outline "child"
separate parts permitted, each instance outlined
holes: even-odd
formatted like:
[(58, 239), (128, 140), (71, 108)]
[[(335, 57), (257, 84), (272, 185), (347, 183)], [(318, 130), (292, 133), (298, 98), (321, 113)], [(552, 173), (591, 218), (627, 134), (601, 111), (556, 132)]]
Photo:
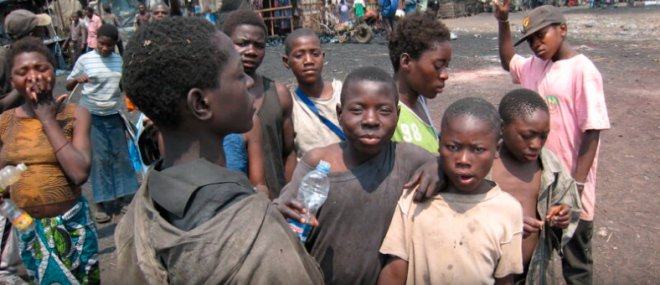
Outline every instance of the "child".
[(131, 162), (125, 134), (125, 122), (121, 114), (123, 106), (119, 83), (122, 74), (122, 58), (114, 52), (119, 35), (116, 27), (104, 24), (97, 30), (95, 50), (82, 55), (75, 64), (73, 69), (67, 78), (66, 86), (67, 90), (73, 90), (77, 84), (82, 84), (80, 105), (88, 109), (92, 115), (92, 129), (91, 133), (92, 149), (92, 162), (91, 179), (94, 204), (96, 205), (95, 218), (97, 222), (102, 223), (110, 221), (112, 213), (111, 209), (121, 208), (128, 204), (128, 199), (134, 194), (138, 187), (136, 174)]
[[(256, 83), (249, 90), (254, 97), (257, 111), (262, 142), (259, 146), (262, 150), (263, 155), (250, 155), (250, 165), (254, 165), (253, 160), (258, 159), (263, 159), (261, 173), (265, 178), (266, 185), (269, 191), (269, 197), (273, 199), (279, 196), (280, 191), (291, 177), (294, 168), (297, 161), (294, 146), (294, 129), (292, 119), (292, 112), (293, 104), (291, 94), (287, 87), (264, 76), (257, 71), (262, 62), (265, 55), (265, 41), (267, 33), (266, 26), (262, 18), (252, 10), (238, 10), (228, 15), (224, 21), (222, 29), (232, 39), (235, 48), (241, 56), (244, 70)], [(258, 134), (252, 129), (251, 132), (245, 135), (259, 139)], [(256, 143), (252, 144), (247, 140), (248, 148), (253, 147), (251, 152), (259, 152), (254, 147)], [(259, 171), (250, 166), (250, 172)]]
[(492, 178), (506, 192), (512, 195), (522, 204), (524, 217), (524, 228), (522, 248), (523, 264), (526, 274), (515, 276), (516, 282), (523, 281), (527, 284), (546, 284), (554, 282), (553, 251), (559, 252), (571, 238), (580, 216), (580, 204), (575, 182), (557, 157), (543, 146), (550, 130), (550, 114), (545, 101), (536, 93), (527, 89), (519, 89), (510, 92), (503, 97), (499, 106), (499, 112), (503, 122), (503, 146), (499, 151), (499, 156), (493, 164)]
[(534, 9), (523, 20), (524, 35), (516, 44), (527, 41), (535, 56), (527, 58), (516, 55), (512, 43), (508, 20), (509, 0), (504, 0), (503, 4), (495, 3), (495, 16), (499, 23), (500, 55), (502, 67), (510, 72), (514, 82), (539, 93), (547, 102), (550, 112), (551, 127), (546, 146), (557, 155), (571, 173), (576, 182), (583, 208), (581, 218), (573, 238), (566, 246), (563, 262), (565, 279), (568, 284), (591, 284), (592, 270), (591, 240), (593, 229), (594, 206), (600, 130), (609, 129), (610, 125), (605, 100), (601, 75), (592, 62), (585, 56), (580, 54), (571, 47), (566, 39), (567, 31), (566, 21), (558, 8), (546, 5)]
[(321, 47), (320, 39), (313, 31), (305, 28), (296, 30), (285, 38), (285, 54), (283, 58), (284, 66), (292, 71), (297, 80), (298, 86), (293, 93), (293, 111), (292, 115), (295, 134), (294, 143), (297, 155), (300, 160), (308, 150), (339, 142), (345, 139), (343, 132), (338, 126), (336, 108), (340, 100), (340, 92), (342, 88), (342, 81), (334, 80), (330, 82), (325, 82), (322, 77), (323, 68), (325, 55)]
[(447, 192), (442, 193), (425, 203), (413, 204), (411, 194), (405, 193), (400, 199), (387, 234), (380, 249), (381, 253), (390, 257), (380, 276), (379, 284), (511, 284), (513, 274), (522, 273), (521, 242), (521, 233), (523, 226), (522, 210), (519, 202), (503, 191), (494, 183), (485, 179), (490, 170), (497, 152), (500, 135), (500, 119), (494, 107), (483, 99), (471, 97), (456, 101), (448, 107), (442, 119), (440, 157), (442, 170), (448, 178), (449, 186)]
[[(63, 106), (64, 95), (54, 99), (52, 92), (55, 83), (55, 61), (49, 50), (38, 37), (26, 37), (14, 43), (8, 53), (7, 58), (12, 85), (23, 98), (23, 104), (2, 114), (0, 118), (0, 167), (26, 163), (28, 168), (10, 189), (11, 200), (35, 219), (34, 231), (19, 232), (21, 257), (27, 269), (36, 280), (36, 284), (99, 284), (98, 243), (94, 222), (90, 216), (88, 201), (81, 195), (81, 185), (86, 182), (90, 172), (91, 157), (90, 140), (90, 114), (85, 108), (74, 105)], [(14, 236), (5, 237), (12, 241)]]
[(438, 134), (434, 126), (425, 99), (432, 99), (442, 92), (448, 77), (447, 68), (451, 59), (452, 50), (449, 31), (443, 23), (437, 20), (430, 14), (415, 12), (400, 20), (389, 42), (389, 54), (395, 73), (394, 77), (396, 81), (401, 102), (399, 104), (401, 111), (397, 128), (393, 137), (393, 141), (403, 141), (415, 144), (434, 154), (438, 154)]
[(228, 37), (203, 19), (187, 17), (171, 17), (142, 26), (127, 47), (123, 83), (128, 96), (153, 122), (160, 130), (165, 147), (163, 158), (151, 168), (128, 210), (116, 230), (118, 284), (319, 284), (323, 281), (318, 267), (296, 239), (284, 220), (264, 194), (255, 194), (244, 175), (223, 167), (224, 157), (220, 144), (224, 136), (230, 133), (244, 133), (252, 127), (253, 105), (247, 90), (254, 82), (245, 74), (239, 56)]
[(305, 246), (321, 265), (326, 284), (375, 284), (384, 261), (378, 254), (378, 249), (385, 234), (397, 201), (406, 182), (417, 168), (430, 161), (435, 161), (434, 157), (415, 145), (404, 143), (395, 143), (390, 140), (396, 125), (398, 114), (397, 106), (398, 96), (390, 75), (376, 67), (365, 67), (354, 70), (347, 77), (341, 93), (341, 106), (337, 110), (340, 124), (348, 140), (309, 151), (298, 164), (291, 182), (285, 187), (281, 196), (275, 202), (286, 217), (301, 220), (298, 214), (302, 209), (300, 202), (295, 199), (302, 177), (313, 169), (321, 159), (332, 164), (329, 175), (330, 183), (329, 196), (318, 213), (318, 226), (312, 230)]

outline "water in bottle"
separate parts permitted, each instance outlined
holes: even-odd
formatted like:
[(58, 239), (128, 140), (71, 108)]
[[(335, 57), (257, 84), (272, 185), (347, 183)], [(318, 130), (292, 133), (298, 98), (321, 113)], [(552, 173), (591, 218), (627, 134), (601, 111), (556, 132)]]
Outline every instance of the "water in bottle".
[(30, 232), (34, 230), (34, 226), (33, 219), (28, 213), (21, 209), (16, 206), (14, 202), (9, 199), (4, 199), (0, 205), (0, 215), (6, 217), (17, 230), (22, 233), (26, 233)]
[(4, 191), (8, 186), (13, 184), (17, 182), (21, 177), (21, 173), (25, 171), (27, 167), (23, 162), (15, 166), (9, 165), (0, 170), (0, 193)]
[(306, 223), (302, 223), (290, 219), (288, 222), (291, 228), (296, 234), (302, 242), (306, 242), (312, 227), (308, 222), (309, 222), (312, 216), (314, 216), (325, 201), (328, 195), (329, 187), (329, 181), (327, 175), (330, 169), (330, 164), (325, 161), (320, 161), (315, 170), (310, 171), (302, 180), (300, 186), (297, 197), (304, 205), (307, 211), (303, 216)]

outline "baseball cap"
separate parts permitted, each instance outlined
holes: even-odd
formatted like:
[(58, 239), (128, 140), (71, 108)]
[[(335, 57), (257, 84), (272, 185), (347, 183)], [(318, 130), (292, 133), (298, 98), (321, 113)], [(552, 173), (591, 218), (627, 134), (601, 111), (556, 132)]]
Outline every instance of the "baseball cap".
[(23, 37), (29, 34), (32, 30), (38, 26), (46, 26), (51, 24), (51, 17), (46, 14), (35, 14), (27, 10), (21, 9), (17, 9), (8, 14), (5, 19), (4, 24), (6, 32), (13, 38), (15, 39)]
[(523, 42), (528, 37), (547, 26), (553, 24), (559, 24), (567, 22), (559, 9), (551, 5), (544, 5), (536, 8), (531, 11), (522, 21), (523, 31), (522, 30), (523, 36), (513, 45), (516, 46)]

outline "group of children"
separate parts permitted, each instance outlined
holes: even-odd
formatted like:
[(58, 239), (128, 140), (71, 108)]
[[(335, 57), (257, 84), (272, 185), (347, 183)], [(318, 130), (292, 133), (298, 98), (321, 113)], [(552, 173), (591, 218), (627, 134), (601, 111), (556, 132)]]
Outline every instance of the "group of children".
[[(265, 25), (255, 12), (238, 10), (224, 21), (221, 33), (204, 19), (175, 17), (142, 25), (127, 47), (123, 60), (122, 85), (129, 99), (157, 126), (161, 142), (160, 157), (151, 167), (115, 233), (118, 280), (128, 284), (268, 283), (309, 284), (476, 284), (551, 283), (558, 279), (553, 268), (555, 252), (562, 252), (563, 274), (568, 284), (591, 284), (590, 242), (599, 130), (609, 128), (600, 75), (587, 58), (571, 49), (566, 39), (566, 21), (555, 7), (543, 6), (534, 10), (523, 20), (524, 36), (536, 55), (527, 59), (514, 54), (508, 23), (508, 1), (494, 4), (499, 25), (502, 64), (525, 89), (511, 91), (502, 98), (498, 109), (483, 99), (468, 96), (453, 103), (444, 111), (439, 130), (434, 126), (427, 102), (443, 91), (452, 54), (448, 28), (429, 14), (412, 13), (401, 20), (390, 37), (389, 49), (394, 75), (374, 67), (355, 68), (343, 81), (325, 81), (322, 76), (325, 53), (316, 34), (306, 29), (295, 30), (285, 41), (284, 66), (292, 71), (299, 85), (292, 91), (256, 72), (265, 54)], [(321, 161), (330, 162), (330, 189), (326, 202), (312, 220), (303, 220), (304, 206), (296, 197), (303, 177)], [(302, 245), (288, 227), (285, 218), (315, 225), (306, 242)], [(224, 167), (244, 153), (248, 176)], [(25, 101), (36, 89), (40, 97), (45, 84), (30, 78)], [(45, 126), (45, 115), (55, 111), (29, 104)], [(55, 152), (77, 150), (58, 136)], [(31, 49), (11, 52), (10, 67), (22, 53), (32, 55)], [(228, 136), (240, 139), (238, 147), (225, 147)], [(64, 159), (59, 163), (68, 176), (76, 174)], [(21, 73), (12, 69), (12, 81)], [(32, 76), (32, 65), (23, 68)]]

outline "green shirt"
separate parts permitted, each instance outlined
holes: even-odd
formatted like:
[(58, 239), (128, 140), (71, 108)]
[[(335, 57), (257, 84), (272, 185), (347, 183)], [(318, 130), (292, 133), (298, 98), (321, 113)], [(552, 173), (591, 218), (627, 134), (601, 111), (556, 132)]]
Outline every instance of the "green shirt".
[[(406, 142), (414, 144), (428, 151), (433, 154), (438, 154), (439, 144), (438, 134), (433, 126), (426, 123), (414, 113), (414, 111), (404, 104), (399, 101), (400, 113), (396, 129), (394, 134), (391, 140), (398, 142)], [(425, 102), (421, 99), (419, 102), (423, 107), (429, 121), (431, 121)]]

